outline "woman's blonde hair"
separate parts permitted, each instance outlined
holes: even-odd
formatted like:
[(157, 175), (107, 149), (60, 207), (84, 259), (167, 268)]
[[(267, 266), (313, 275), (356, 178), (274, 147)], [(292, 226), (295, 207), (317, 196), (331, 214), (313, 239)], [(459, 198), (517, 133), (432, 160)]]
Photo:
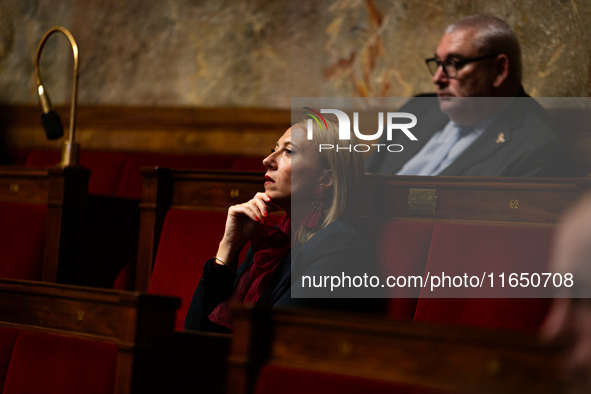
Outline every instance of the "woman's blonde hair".
[[(312, 142), (318, 154), (318, 165), (332, 170), (333, 176), (333, 184), (332, 191), (323, 202), (322, 216), (318, 228), (313, 230), (301, 226), (297, 236), (299, 241), (303, 243), (311, 238), (314, 234), (339, 218), (352, 218), (357, 216), (360, 209), (364, 183), (364, 161), (362, 153), (355, 151), (355, 147), (358, 143), (357, 137), (352, 133), (350, 140), (339, 140), (339, 127), (337, 123), (327, 120), (325, 125), (312, 122), (313, 131)], [(297, 124), (307, 131), (309, 122), (302, 120)], [(331, 144), (332, 149), (319, 149), (321, 144), (326, 147)]]

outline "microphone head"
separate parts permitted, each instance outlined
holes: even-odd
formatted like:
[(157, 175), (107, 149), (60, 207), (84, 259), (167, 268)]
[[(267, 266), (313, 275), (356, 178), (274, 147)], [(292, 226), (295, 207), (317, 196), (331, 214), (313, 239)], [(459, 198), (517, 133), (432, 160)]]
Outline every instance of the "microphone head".
[(47, 139), (52, 140), (61, 138), (64, 134), (62, 123), (60, 118), (56, 111), (51, 111), (42, 115), (42, 124), (44, 128), (46, 135)]

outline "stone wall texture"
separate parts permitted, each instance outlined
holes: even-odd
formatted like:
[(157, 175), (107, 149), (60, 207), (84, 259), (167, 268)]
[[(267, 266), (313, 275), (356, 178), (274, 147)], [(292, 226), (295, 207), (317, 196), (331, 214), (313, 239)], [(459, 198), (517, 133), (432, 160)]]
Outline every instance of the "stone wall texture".
[[(429, 0), (152, 0), (0, 0), (0, 104), (33, 104), (37, 102), (33, 78), (33, 58), (43, 34), (53, 26), (61, 25), (71, 30), (80, 48), (79, 104), (93, 105), (208, 106), (289, 108), (291, 96), (408, 96), (434, 90), (424, 59), (432, 56), (445, 26), (464, 16), (479, 13), (489, 13), (506, 20), (515, 30), (522, 45), (525, 89), (534, 97), (569, 97), (590, 96), (591, 2), (580, 0)], [(73, 63), (69, 46), (64, 36), (56, 35), (51, 37), (43, 52), (40, 74), (55, 104), (69, 104)]]

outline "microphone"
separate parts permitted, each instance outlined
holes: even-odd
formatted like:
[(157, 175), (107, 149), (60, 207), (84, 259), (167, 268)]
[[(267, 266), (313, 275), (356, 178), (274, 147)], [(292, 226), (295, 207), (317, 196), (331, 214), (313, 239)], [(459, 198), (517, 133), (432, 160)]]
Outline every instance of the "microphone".
[(42, 114), (41, 118), (43, 127), (45, 131), (46, 136), (48, 140), (53, 140), (60, 139), (64, 134), (62, 123), (59, 114), (53, 110), (49, 112)]
[(41, 117), (42, 123), (44, 128), (47, 139), (52, 140), (58, 139), (63, 137), (64, 133), (62, 124), (60, 116), (53, 109), (48, 95), (44, 89), (43, 85), (38, 84), (38, 91), (40, 103), (43, 109), (43, 113)]
[(47, 139), (54, 140), (61, 138), (64, 134), (62, 123), (59, 115), (53, 110), (49, 96), (42, 83), (39, 70), (39, 64), (41, 52), (48, 38), (54, 33), (59, 32), (63, 34), (68, 38), (73, 50), (74, 60), (74, 73), (72, 91), (72, 100), (70, 114), (70, 127), (69, 140), (65, 142), (62, 148), (62, 157), (61, 166), (77, 165), (79, 148), (74, 142), (75, 125), (76, 117), (77, 87), (78, 83), (78, 47), (74, 38), (68, 30), (60, 26), (58, 26), (49, 30), (42, 39), (37, 50), (34, 65), (34, 69), (39, 101), (43, 111), (41, 118)]

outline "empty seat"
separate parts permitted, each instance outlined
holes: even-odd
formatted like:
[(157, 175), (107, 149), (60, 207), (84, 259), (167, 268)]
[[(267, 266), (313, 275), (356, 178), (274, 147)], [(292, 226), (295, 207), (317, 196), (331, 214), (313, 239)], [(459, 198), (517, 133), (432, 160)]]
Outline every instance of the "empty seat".
[[(430, 245), (434, 224), (423, 222), (401, 222), (378, 218), (366, 218), (359, 221), (359, 232), (366, 243), (373, 258), (378, 260), (382, 282), (389, 276), (417, 276), (422, 277), (424, 272)], [(388, 289), (390, 296), (387, 315), (393, 319), (408, 320), (413, 319), (419, 294), (417, 289), (393, 287)]]
[(49, 394), (53, 393), (84, 394), (110, 394), (114, 393), (117, 358), (117, 345), (107, 343), (53, 335), (37, 332), (21, 331), (16, 340), (4, 388), (4, 394)]
[(0, 252), (2, 259), (0, 266), (0, 277), (4, 278), (30, 280), (41, 280), (45, 241), (47, 217), (47, 206), (42, 204), (29, 204), (6, 202), (0, 202)]
[[(504, 271), (507, 275), (512, 272), (543, 272), (547, 262), (553, 229), (548, 228), (451, 224), (435, 224), (425, 272), (429, 272), (433, 275), (456, 270), (470, 274), (470, 272), (493, 272), (496, 276)], [(421, 290), (421, 297), (418, 302), (414, 321), (446, 324), (522, 330), (534, 330), (538, 328), (545, 316), (550, 303), (548, 299), (488, 298), (479, 299), (471, 298), (428, 298), (428, 289)]]
[(19, 330), (5, 327), (0, 327), (0, 387), (4, 387), (5, 382), (10, 362), (12, 355), (15, 342), (19, 332)]

